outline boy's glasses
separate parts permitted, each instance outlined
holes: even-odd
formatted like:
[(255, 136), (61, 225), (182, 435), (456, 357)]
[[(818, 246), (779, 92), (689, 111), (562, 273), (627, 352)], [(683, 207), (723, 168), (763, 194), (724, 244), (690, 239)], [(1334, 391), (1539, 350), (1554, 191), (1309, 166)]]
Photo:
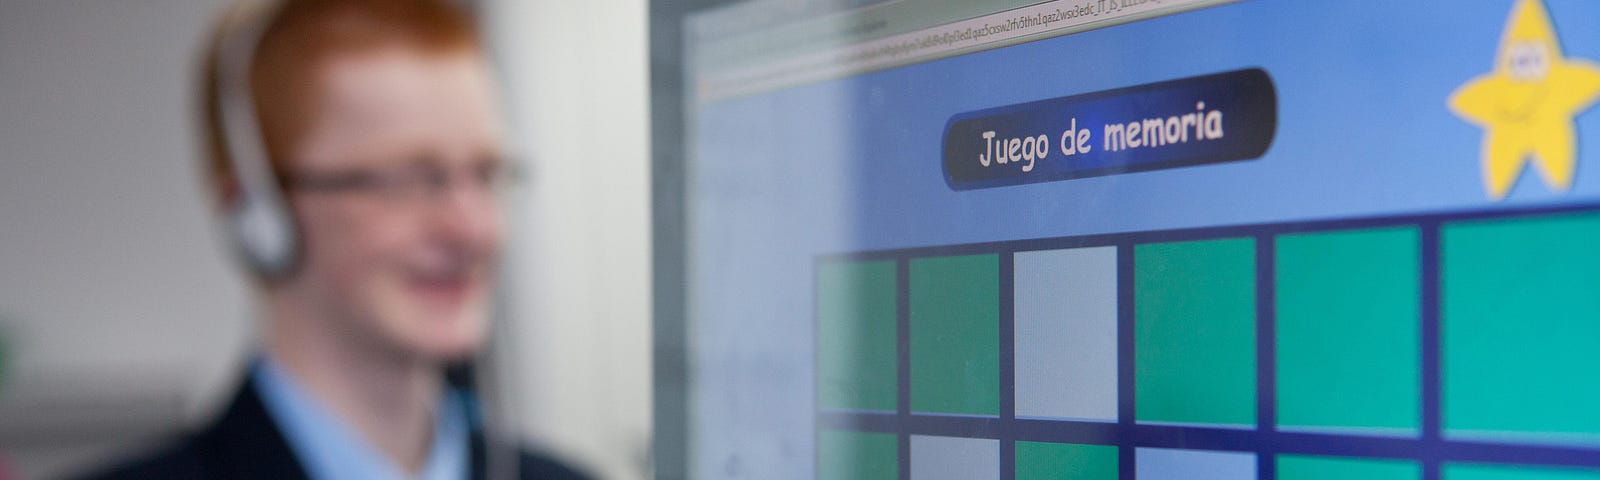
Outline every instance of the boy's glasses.
[(463, 184), (475, 190), (497, 195), (522, 181), (522, 173), (513, 162), (494, 160), (475, 163), (462, 168), (450, 168), (434, 162), (421, 162), (390, 168), (370, 168), (323, 172), (287, 172), (279, 176), (280, 183), (287, 191), (332, 194), (348, 194), (365, 195), (399, 203), (409, 203), (441, 198), (453, 188)]

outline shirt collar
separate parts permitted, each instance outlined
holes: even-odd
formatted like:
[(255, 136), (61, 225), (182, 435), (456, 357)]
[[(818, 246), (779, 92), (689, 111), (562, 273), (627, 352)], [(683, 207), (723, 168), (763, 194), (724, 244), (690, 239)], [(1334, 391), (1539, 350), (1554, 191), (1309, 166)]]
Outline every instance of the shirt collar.
[(409, 475), (366, 442), (340, 418), (327, 410), (269, 356), (264, 356), (253, 366), (249, 380), (260, 394), (262, 402), (310, 478), (317, 480), (376, 479), (459, 480), (467, 478), (469, 439), (468, 413), (463, 399), (457, 393), (445, 392), (434, 417), (433, 433), (425, 463), (416, 476)]

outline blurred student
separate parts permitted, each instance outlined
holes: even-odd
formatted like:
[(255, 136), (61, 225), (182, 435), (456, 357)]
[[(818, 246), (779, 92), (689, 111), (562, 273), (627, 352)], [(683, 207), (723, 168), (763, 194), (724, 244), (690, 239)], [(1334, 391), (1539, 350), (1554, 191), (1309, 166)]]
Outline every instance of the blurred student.
[(584, 478), (564, 465), (485, 437), (470, 391), (447, 382), (446, 367), (469, 360), (484, 342), (503, 227), (495, 189), (508, 177), (494, 86), (472, 17), (446, 0), (286, 0), (233, 11), (206, 54), (200, 100), (209, 178), (227, 228), (252, 271), (261, 307), (261, 349), (229, 405), (212, 423), (162, 451), (104, 473), (100, 478), (245, 479), (351, 479)]

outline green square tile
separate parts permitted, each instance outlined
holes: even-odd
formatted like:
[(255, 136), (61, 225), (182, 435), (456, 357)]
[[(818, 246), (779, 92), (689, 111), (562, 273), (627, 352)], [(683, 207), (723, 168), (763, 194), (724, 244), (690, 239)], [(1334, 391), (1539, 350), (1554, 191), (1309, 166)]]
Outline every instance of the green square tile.
[(1114, 446), (1067, 444), (1019, 441), (1015, 443), (1015, 480), (1117, 480), (1119, 467), (1118, 449)]
[(819, 407), (826, 409), (897, 411), (896, 271), (894, 261), (871, 262), (835, 262), (819, 264), (816, 275), (818, 382), (817, 390)]
[(1600, 230), (1600, 215), (1580, 214), (1445, 224), (1441, 233), (1442, 421), (1450, 438), (1491, 438), (1592, 442), (1600, 439), (1600, 384), (1591, 380), (1600, 356)]
[(1256, 417), (1255, 278), (1255, 252), (1253, 239), (1243, 238), (1141, 245), (1135, 246), (1135, 416), (1141, 422), (1253, 425)]
[(911, 409), (920, 412), (990, 415), (998, 415), (999, 376), (998, 372), (999, 350), (998, 312), (999, 306), (998, 255), (976, 255), (970, 256), (916, 259), (910, 262), (910, 314)]
[(1347, 480), (1351, 479), (1372, 480), (1416, 480), (1421, 478), (1421, 468), (1419, 462), (1404, 460), (1374, 459), (1288, 455), (1281, 455), (1276, 458), (1276, 478), (1280, 480)]
[(1419, 232), (1413, 227), (1291, 235), (1276, 239), (1276, 358), (1277, 418), (1280, 426), (1295, 428), (1414, 434), (1420, 422)]
[(857, 480), (892, 480), (898, 478), (898, 437), (893, 434), (838, 431), (819, 431), (817, 478), (822, 479)]
[(1443, 480), (1600, 480), (1600, 471), (1574, 468), (1509, 465), (1445, 464), (1441, 471)]

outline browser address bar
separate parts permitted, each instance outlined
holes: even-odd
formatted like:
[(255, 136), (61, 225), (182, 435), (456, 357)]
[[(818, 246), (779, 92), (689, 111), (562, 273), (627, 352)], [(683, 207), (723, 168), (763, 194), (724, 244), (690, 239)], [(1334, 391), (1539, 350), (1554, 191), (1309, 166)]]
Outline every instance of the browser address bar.
[(1223, 3), (1235, 0), (1056, 0), (860, 43), (850, 44), (749, 67), (712, 73), (695, 80), (696, 96), (700, 101), (709, 101), (931, 59), (968, 49), (994, 45), (1033, 35), (1067, 33), (1101, 27)]

